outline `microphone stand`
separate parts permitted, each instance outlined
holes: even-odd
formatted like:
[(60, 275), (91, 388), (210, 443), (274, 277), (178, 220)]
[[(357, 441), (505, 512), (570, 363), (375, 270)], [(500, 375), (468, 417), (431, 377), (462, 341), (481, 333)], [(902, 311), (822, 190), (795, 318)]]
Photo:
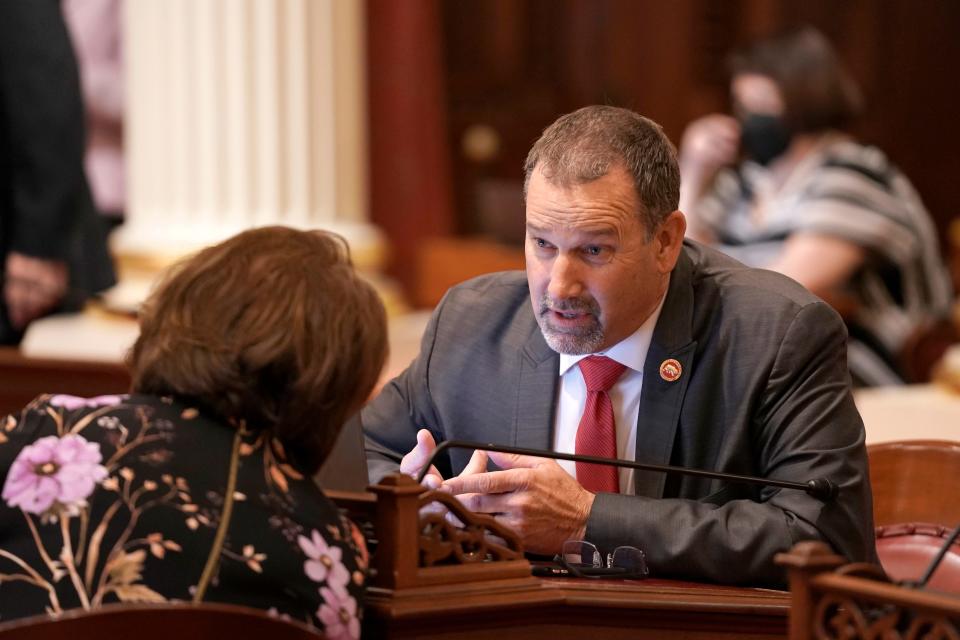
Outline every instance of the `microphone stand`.
[(469, 449), (507, 453), (578, 462), (625, 467), (640, 470), (679, 474), (761, 486), (770, 486), (804, 491), (809, 495), (824, 502), (832, 501), (838, 495), (839, 487), (828, 478), (817, 478), (804, 482), (797, 482), (686, 468), (676, 466), (647, 463), (618, 459), (563, 453), (463, 440), (445, 440), (437, 446), (416, 478), (420, 483), (439, 454), (448, 449)]

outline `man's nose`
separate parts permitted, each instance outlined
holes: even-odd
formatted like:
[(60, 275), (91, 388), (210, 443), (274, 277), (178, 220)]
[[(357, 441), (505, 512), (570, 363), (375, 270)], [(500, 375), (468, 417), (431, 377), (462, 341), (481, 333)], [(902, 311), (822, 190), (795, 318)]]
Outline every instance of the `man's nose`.
[(550, 282), (547, 291), (551, 299), (560, 300), (580, 297), (583, 291), (583, 286), (579, 267), (575, 260), (562, 253), (554, 259), (550, 272)]

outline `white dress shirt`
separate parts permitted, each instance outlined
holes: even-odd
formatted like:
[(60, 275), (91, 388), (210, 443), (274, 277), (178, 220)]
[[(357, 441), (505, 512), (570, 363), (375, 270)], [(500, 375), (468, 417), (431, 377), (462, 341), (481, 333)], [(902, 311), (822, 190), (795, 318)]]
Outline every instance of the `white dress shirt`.
[[(664, 294), (655, 310), (637, 331), (605, 351), (594, 354), (578, 355), (560, 354), (560, 385), (554, 426), (553, 451), (567, 453), (575, 453), (576, 436), (587, 398), (587, 389), (578, 362), (589, 355), (603, 355), (627, 366), (626, 370), (609, 392), (613, 408), (616, 429), (617, 455), (620, 459), (634, 460), (635, 456), (639, 414), (639, 408), (643, 379), (643, 368), (653, 333), (665, 299)], [(620, 493), (632, 495), (634, 491), (634, 469), (620, 468), (619, 473)], [(558, 460), (559, 465), (576, 478), (575, 462)]]

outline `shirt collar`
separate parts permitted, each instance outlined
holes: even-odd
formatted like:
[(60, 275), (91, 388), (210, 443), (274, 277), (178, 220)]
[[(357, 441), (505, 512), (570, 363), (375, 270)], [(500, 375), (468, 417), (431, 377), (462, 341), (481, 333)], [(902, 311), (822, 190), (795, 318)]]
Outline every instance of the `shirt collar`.
[(665, 292), (654, 311), (642, 325), (631, 335), (604, 351), (591, 354), (578, 355), (560, 354), (559, 373), (561, 377), (582, 359), (591, 355), (602, 355), (614, 360), (634, 371), (642, 372), (645, 361), (656, 325), (666, 298)]

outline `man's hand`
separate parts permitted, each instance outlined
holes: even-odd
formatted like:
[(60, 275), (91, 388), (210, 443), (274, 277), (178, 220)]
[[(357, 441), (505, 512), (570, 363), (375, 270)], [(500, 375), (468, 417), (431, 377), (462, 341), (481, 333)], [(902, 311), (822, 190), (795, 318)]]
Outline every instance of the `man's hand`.
[(564, 541), (571, 539), (583, 539), (589, 514), (595, 496), (584, 488), (554, 461), (535, 457), (491, 452), (488, 456), (504, 470), (485, 473), (464, 474), (443, 482), (442, 489), (460, 497), (463, 504), (472, 511), (491, 514), (501, 523), (509, 527), (519, 534), (527, 551), (545, 554), (558, 553)]
[(30, 322), (56, 306), (66, 292), (67, 284), (67, 269), (64, 262), (31, 257), (11, 251), (7, 256), (4, 273), (4, 298), (11, 325), (16, 329), (23, 329)]
[[(437, 446), (433, 437), (428, 429), (420, 429), (417, 434), (417, 445), (401, 459), (400, 469), (402, 473), (416, 477), (420, 472)], [(467, 465), (461, 473), (461, 476), (485, 472), (487, 465), (487, 452), (476, 450)], [(441, 475), (434, 465), (424, 477), (422, 484), (431, 489), (437, 489), (443, 481)]]
[(723, 166), (734, 164), (739, 148), (740, 126), (735, 118), (721, 114), (711, 114), (698, 119), (689, 124), (682, 137), (680, 151), (680, 161), (687, 173), (693, 170), (707, 178)]
[[(417, 445), (401, 459), (400, 471), (405, 474), (417, 477), (427, 462), (430, 456), (436, 448), (435, 440), (428, 429), (420, 429), (417, 433)], [(438, 488), (444, 480), (435, 466), (431, 466), (428, 472), (424, 477), (422, 481), (423, 486), (432, 489)]]

